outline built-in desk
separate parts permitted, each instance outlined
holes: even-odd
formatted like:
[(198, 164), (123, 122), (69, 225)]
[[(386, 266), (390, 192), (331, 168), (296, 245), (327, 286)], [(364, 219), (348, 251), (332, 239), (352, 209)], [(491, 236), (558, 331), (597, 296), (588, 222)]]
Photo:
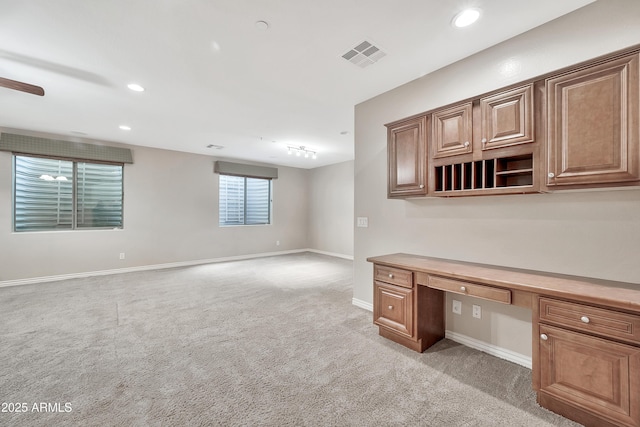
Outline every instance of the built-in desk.
[(640, 284), (619, 282), (404, 254), (393, 254), (368, 258), (374, 265), (374, 295), (373, 302), (374, 322), (379, 328), (380, 335), (412, 349), (421, 352), (444, 337), (445, 323), (445, 292), (451, 292), (532, 309), (532, 383), (540, 405), (587, 426), (640, 426)]

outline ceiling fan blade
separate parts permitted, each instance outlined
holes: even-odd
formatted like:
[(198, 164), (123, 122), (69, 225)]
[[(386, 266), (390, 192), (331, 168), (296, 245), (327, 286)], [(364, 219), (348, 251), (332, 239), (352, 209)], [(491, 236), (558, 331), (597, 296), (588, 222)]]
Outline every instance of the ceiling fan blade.
[(12, 89), (29, 93), (40, 96), (44, 96), (44, 90), (42, 87), (29, 84), (13, 80), (0, 77), (0, 86)]

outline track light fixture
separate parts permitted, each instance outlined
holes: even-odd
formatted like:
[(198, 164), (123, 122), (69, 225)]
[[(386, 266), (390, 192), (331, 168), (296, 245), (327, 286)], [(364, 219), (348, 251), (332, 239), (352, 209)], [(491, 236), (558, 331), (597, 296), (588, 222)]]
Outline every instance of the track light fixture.
[(311, 157), (312, 159), (316, 159), (318, 154), (314, 151), (308, 149), (304, 146), (298, 146), (300, 147), (293, 146), (289, 146), (287, 147), (288, 151), (288, 154), (291, 155), (295, 154), (298, 157), (304, 155), (305, 159)]

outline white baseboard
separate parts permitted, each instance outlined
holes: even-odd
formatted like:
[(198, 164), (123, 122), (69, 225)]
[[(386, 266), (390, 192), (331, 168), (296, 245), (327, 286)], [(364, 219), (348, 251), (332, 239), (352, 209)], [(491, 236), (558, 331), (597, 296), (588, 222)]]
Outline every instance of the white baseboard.
[(352, 304), (356, 306), (372, 312), (373, 312), (373, 307), (372, 303), (369, 303), (365, 301), (354, 298), (352, 298)]
[[(476, 339), (471, 337), (448, 330), (445, 330), (445, 338), (449, 339), (453, 341), (486, 353), (499, 358), (512, 362), (532, 370), (532, 358), (527, 356)], [(365, 301), (354, 298), (352, 298), (352, 304), (356, 306), (372, 312), (373, 310), (373, 305)]]
[(464, 345), (486, 353), (502, 359), (504, 359), (525, 367), (532, 370), (532, 359), (530, 357), (478, 340), (465, 335), (448, 330), (445, 330), (445, 336), (446, 338)]
[(306, 251), (315, 253), (334, 257), (341, 258), (353, 261), (354, 260), (354, 256), (352, 255), (348, 255), (330, 252), (322, 251), (314, 249), (306, 249)]
[(188, 261), (158, 264), (131, 267), (96, 271), (85, 272), (48, 276), (44, 276), (31, 278), (0, 281), (0, 287), (4, 287), (33, 284), (79, 278), (144, 271), (183, 267), (213, 263), (243, 260), (257, 258), (297, 253), (310, 252), (347, 259), (353, 260), (353, 256), (332, 253), (306, 248), (302, 249), (252, 254), (226, 257)]

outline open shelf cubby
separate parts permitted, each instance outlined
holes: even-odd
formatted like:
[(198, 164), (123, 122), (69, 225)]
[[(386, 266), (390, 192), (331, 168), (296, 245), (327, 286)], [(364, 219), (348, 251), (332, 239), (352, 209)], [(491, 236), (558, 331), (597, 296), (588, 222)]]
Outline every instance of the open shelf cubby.
[(475, 161), (445, 165), (435, 167), (435, 192), (447, 192), (469, 190), (477, 190), (511, 187), (533, 186), (533, 154), (526, 154), (517, 156)]

